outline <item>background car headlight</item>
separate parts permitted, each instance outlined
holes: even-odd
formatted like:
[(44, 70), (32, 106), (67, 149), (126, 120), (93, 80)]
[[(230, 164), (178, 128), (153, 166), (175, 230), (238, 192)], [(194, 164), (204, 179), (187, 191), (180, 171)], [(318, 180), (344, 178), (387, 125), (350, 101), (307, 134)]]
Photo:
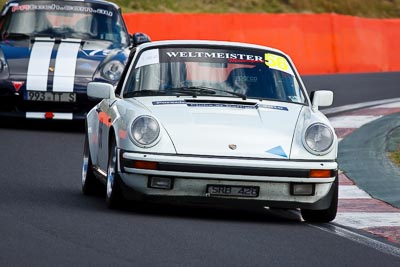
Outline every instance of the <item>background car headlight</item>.
[(334, 136), (331, 129), (328, 126), (321, 123), (315, 123), (308, 127), (308, 128), (305, 133), (304, 141), (306, 149), (309, 151), (314, 154), (320, 155), (328, 152), (332, 145), (334, 140)]
[(158, 122), (153, 117), (149, 116), (140, 116), (134, 120), (131, 126), (131, 134), (134, 142), (140, 146), (149, 146), (153, 144), (154, 145), (156, 140), (158, 139), (160, 131), (160, 128)]
[(105, 65), (102, 70), (102, 76), (108, 80), (115, 82), (115, 81), (119, 80), (122, 74), (124, 67), (124, 66), (120, 61), (114, 60), (105, 64)]

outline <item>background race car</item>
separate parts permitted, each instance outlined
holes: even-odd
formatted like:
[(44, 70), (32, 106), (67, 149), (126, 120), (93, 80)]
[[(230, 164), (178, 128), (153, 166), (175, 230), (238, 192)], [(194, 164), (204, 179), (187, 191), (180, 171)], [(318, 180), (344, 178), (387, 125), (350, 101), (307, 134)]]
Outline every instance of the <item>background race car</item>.
[(101, 81), (110, 83), (114, 85), (119, 79), (129, 54), (131, 48), (150, 39), (145, 34), (139, 33), (129, 36), (122, 17), (120, 8), (114, 4), (104, 1), (91, 0), (77, 1), (35, 1), (13, 0), (6, 3), (1, 12), (0, 29), (0, 116), (13, 116), (40, 119), (84, 119), (87, 112), (96, 103), (87, 97), (85, 90), (89, 81)]

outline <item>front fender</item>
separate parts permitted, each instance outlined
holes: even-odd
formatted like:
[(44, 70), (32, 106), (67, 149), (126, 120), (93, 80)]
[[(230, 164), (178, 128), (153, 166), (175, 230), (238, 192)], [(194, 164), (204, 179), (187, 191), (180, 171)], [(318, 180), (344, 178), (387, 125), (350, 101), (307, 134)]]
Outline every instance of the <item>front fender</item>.
[[(323, 160), (336, 160), (337, 158), (338, 141), (334, 130), (326, 116), (319, 111), (315, 112), (308, 108), (303, 108), (298, 120), (294, 134), (292, 147), (290, 157), (292, 159)], [(332, 145), (332, 149), (325, 155), (315, 155), (311, 153), (304, 147), (303, 142), (303, 138), (306, 130), (308, 126), (317, 122), (322, 123), (330, 127), (334, 136), (334, 140)]]
[[(112, 121), (112, 125), (113, 131), (116, 137), (117, 147), (127, 151), (137, 152), (152, 153), (163, 153), (176, 154), (176, 150), (173, 143), (168, 133), (163, 126), (161, 121), (158, 120), (157, 117), (148, 110), (139, 105), (132, 104), (122, 100), (117, 100), (117, 103), (111, 108), (109, 113)], [(144, 115), (148, 115), (154, 117), (158, 122), (160, 126), (160, 139), (154, 146), (146, 148), (140, 147), (136, 145), (132, 140), (131, 129), (131, 125), (134, 120), (138, 117)]]
[(97, 105), (89, 111), (86, 118), (86, 123), (85, 123), (89, 146), (90, 156), (94, 165), (98, 165), (97, 159), (99, 143), (99, 123), (98, 114), (96, 110), (97, 109)]

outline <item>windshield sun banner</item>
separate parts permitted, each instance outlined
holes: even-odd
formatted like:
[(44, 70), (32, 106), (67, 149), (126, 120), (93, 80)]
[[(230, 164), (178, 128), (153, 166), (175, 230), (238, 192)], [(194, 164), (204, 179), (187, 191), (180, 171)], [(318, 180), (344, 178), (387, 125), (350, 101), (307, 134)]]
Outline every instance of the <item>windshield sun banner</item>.
[(147, 50), (142, 53), (136, 66), (136, 68), (147, 65), (159, 63), (178, 62), (196, 62), (214, 64), (226, 64), (230, 63), (235, 64), (259, 64), (269, 68), (284, 72), (294, 76), (293, 70), (285, 57), (274, 53), (254, 50), (231, 50), (217, 49), (195, 48), (178, 48), (158, 49)]

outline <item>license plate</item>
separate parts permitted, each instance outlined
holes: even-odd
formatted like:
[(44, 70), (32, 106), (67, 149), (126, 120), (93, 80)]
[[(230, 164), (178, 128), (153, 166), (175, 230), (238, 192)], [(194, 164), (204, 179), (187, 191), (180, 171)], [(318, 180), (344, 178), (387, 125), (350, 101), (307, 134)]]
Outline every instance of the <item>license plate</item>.
[(207, 185), (207, 193), (208, 193), (212, 196), (228, 196), (249, 197), (258, 197), (259, 193), (259, 187), (253, 186), (242, 186), (220, 185)]
[(33, 91), (25, 91), (24, 98), (25, 100), (30, 101), (35, 101), (56, 102), (70, 102), (68, 103), (76, 102), (76, 93), (55, 92), (51, 92)]

